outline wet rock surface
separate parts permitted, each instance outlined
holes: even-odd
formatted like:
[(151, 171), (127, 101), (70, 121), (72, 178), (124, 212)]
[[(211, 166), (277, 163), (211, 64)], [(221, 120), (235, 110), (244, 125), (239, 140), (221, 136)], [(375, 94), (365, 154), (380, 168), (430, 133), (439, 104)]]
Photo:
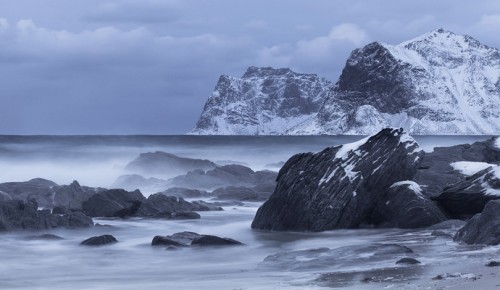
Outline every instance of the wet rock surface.
[(202, 235), (192, 232), (179, 232), (181, 233), (176, 233), (170, 236), (155, 236), (152, 241), (152, 246), (178, 246), (182, 247), (197, 246), (203, 247), (208, 246), (228, 246), (243, 245), (243, 243), (233, 239), (220, 237), (211, 235)]
[(87, 239), (81, 242), (80, 244), (86, 246), (102, 246), (116, 243), (118, 242), (116, 238), (114, 236), (110, 235), (103, 235), (99, 236), (95, 236)]
[(482, 213), (474, 215), (457, 233), (454, 238), (455, 241), (459, 241), (468, 244), (473, 244), (496, 245), (500, 244), (500, 200), (489, 201)]
[[(400, 129), (392, 129), (388, 128), (381, 131), (377, 134), (354, 143), (326, 149), (318, 153), (308, 153), (298, 154), (289, 159), (280, 171), (277, 180), (278, 184), (270, 198), (260, 207), (252, 224), (252, 228), (274, 230), (320, 231), (341, 228), (355, 228), (365, 224), (382, 224), (390, 221), (376, 211), (376, 204), (387, 201), (386, 196), (393, 184), (400, 181), (410, 180), (416, 172), (423, 153), (416, 142)], [(418, 203), (418, 206), (433, 205), (429, 202)], [(436, 217), (436, 222), (443, 221)], [(400, 215), (394, 212), (395, 217)], [(391, 223), (398, 224), (397, 220)], [(434, 212), (435, 208), (428, 211)]]
[(92, 219), (81, 212), (77, 212), (60, 215), (51, 214), (50, 210), (38, 210), (38, 205), (35, 199), (31, 199), (30, 201), (26, 202), (20, 200), (0, 201), (0, 231), (19, 230), (40, 230), (51, 229), (60, 227), (71, 228), (75, 228), (90, 227), (94, 225)]

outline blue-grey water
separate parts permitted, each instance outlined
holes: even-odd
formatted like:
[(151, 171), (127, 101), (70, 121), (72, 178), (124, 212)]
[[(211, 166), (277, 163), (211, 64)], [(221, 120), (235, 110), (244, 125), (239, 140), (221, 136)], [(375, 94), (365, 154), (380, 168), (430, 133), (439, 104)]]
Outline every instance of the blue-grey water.
[[(420, 282), (396, 283), (393, 276), (388, 275), (385, 282), (375, 284), (361, 282), (366, 274), (354, 276), (350, 282), (328, 285), (356, 289), (407, 288), (416, 289), (420, 287), (432, 289), (431, 277), (442, 272), (451, 271), (464, 261), (474, 264), (499, 255), (499, 247), (464, 247), (447, 239), (431, 237), (429, 231), (375, 230), (343, 230), (318, 233), (287, 233), (254, 231), (249, 227), (260, 203), (247, 203), (243, 206), (230, 206), (219, 212), (202, 212), (200, 220), (174, 221), (143, 219), (121, 220), (94, 220), (96, 222), (113, 226), (79, 230), (54, 230), (49, 232), (65, 238), (57, 241), (30, 241), (23, 238), (34, 233), (16, 232), (0, 234), (0, 289), (324, 289), (324, 284), (314, 282), (322, 273), (337, 272), (347, 273), (394, 267), (394, 263), (383, 261), (376, 265), (345, 265), (340, 269), (335, 265), (319, 269), (292, 271), (261, 266), (265, 257), (279, 252), (323, 247), (334, 248), (349, 245), (360, 245), (375, 242), (389, 242), (402, 244), (413, 248), (424, 265), (414, 276), (420, 277)], [(63, 185), (77, 179), (82, 185), (108, 187), (123, 173), (123, 167), (140, 153), (159, 150), (187, 157), (209, 159), (221, 163), (239, 162), (256, 170), (261, 169), (279, 170), (278, 163), (286, 160), (295, 153), (320, 150), (326, 147), (359, 140), (360, 136), (269, 137), (184, 136), (0, 136), (0, 182), (23, 181), (38, 177), (49, 179)], [(151, 240), (156, 235), (168, 235), (182, 231), (191, 231), (228, 237), (242, 241), (246, 245), (239, 247), (195, 249), (190, 248), (172, 251), (150, 247)], [(446, 146), (485, 140), (489, 136), (419, 136), (414, 137), (427, 152), (437, 146)], [(120, 242), (114, 245), (98, 248), (87, 248), (78, 245), (82, 240), (99, 234), (113, 234)]]

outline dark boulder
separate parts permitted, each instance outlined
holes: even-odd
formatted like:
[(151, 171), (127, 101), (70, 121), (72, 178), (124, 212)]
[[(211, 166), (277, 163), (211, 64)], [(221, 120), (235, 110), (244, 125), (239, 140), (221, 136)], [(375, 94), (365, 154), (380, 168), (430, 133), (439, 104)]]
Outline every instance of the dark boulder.
[(113, 244), (118, 242), (116, 238), (114, 236), (110, 235), (103, 235), (99, 236), (96, 236), (89, 238), (85, 240), (80, 243), (81, 245), (90, 246), (101, 246), (106, 245)]
[(208, 171), (199, 170), (191, 171), (184, 175), (182, 175), (169, 179), (170, 185), (177, 187), (183, 187), (207, 190), (230, 186), (235, 186), (254, 187), (260, 185), (270, 185), (274, 186), (277, 174), (276, 172), (266, 170), (254, 172), (251, 168), (245, 166), (232, 164), (234, 165), (228, 165), (220, 166)]
[(261, 190), (257, 187), (252, 187), (252, 188), (240, 186), (231, 186), (227, 187), (215, 189), (212, 193), (216, 196), (216, 199), (221, 200), (226, 200), (249, 201), (264, 201), (268, 199), (272, 192), (274, 188), (274, 186), (268, 189)]
[(148, 175), (173, 176), (195, 170), (199, 169), (204, 171), (212, 169), (216, 167), (216, 164), (208, 160), (200, 159), (196, 159), (181, 157), (165, 152), (157, 151), (153, 153), (142, 153), (137, 158), (126, 165), (125, 169), (130, 172), (141, 173)]
[(99, 191), (102, 191), (103, 189), (94, 188), (82, 186), (75, 179), (70, 185), (66, 185), (58, 186), (53, 188), (54, 192), (54, 201), (53, 203), (55, 207), (63, 207), (69, 210), (82, 210), (82, 206), (83, 202), (87, 200)]
[(178, 197), (168, 196), (161, 194), (153, 194), (143, 201), (137, 211), (134, 215), (141, 217), (157, 217), (162, 215), (166, 217), (165, 213), (169, 213), (172, 218), (179, 218), (183, 217), (196, 218), (197, 214), (188, 212), (198, 211), (221, 210), (223, 209), (219, 206), (209, 205), (208, 203), (194, 202), (192, 203)]
[(444, 208), (453, 218), (464, 219), (470, 218), (473, 214), (481, 213), (488, 202), (492, 200), (500, 199), (500, 166), (494, 165), (486, 169), (480, 171), (475, 174), (452, 186), (446, 187), (440, 195), (434, 198), (442, 208)]
[(44, 179), (40, 178), (36, 178), (28, 181), (22, 182), (9, 182), (0, 184), (0, 191), (4, 193), (1, 195), (8, 195), (12, 199), (25, 201), (26, 202), (31, 199), (35, 199), (37, 203), (40, 207), (48, 208), (52, 207), (53, 201), (53, 187), (57, 186), (57, 184), (49, 180)]
[(188, 188), (176, 187), (172, 187), (174, 188), (169, 188), (160, 193), (168, 196), (172, 196), (186, 198), (192, 198), (209, 197), (213, 197), (213, 194), (209, 192), (202, 190)]
[(201, 235), (201, 236), (194, 239), (193, 240), (191, 244), (193, 246), (223, 246), (238, 245), (242, 245), (242, 243), (233, 239), (227, 238), (223, 238), (211, 235)]
[(475, 244), (496, 245), (500, 244), (500, 200), (489, 201), (482, 213), (474, 215), (455, 235), (454, 240), (466, 243), (467, 244)]
[(383, 244), (376, 243), (365, 245), (350, 245), (332, 249), (328, 248), (320, 248), (283, 252), (267, 256), (259, 266), (263, 268), (278, 269), (281, 271), (300, 271), (305, 270), (310, 271), (315, 270), (322, 271), (334, 268), (342, 269), (342, 268), (363, 265), (366, 269), (371, 266), (375, 267), (384, 261), (393, 261), (403, 256), (407, 256), (412, 254), (413, 250), (405, 246), (394, 244)]
[(120, 189), (112, 189), (97, 193), (92, 196), (82, 204), (83, 210), (87, 215), (94, 217), (117, 217), (131, 215), (124, 211), (130, 210), (133, 211), (137, 204), (145, 200), (144, 196), (137, 190), (131, 192)]
[(412, 181), (402, 181), (394, 184), (389, 188), (385, 198), (378, 203), (376, 212), (381, 216), (373, 218), (375, 222), (377, 218), (382, 221), (377, 225), (380, 227), (415, 228), (427, 227), (445, 221), (447, 218), (434, 202), (428, 197), (423, 195), (421, 187), (416, 183)]
[(4, 201), (0, 202), (0, 231), (19, 230), (43, 230), (61, 227), (70, 228), (74, 228), (89, 227), (93, 226), (93, 222), (91, 218), (80, 212), (58, 215), (53, 214), (48, 210), (38, 210), (38, 205), (35, 199), (32, 199), (27, 202), (19, 200)]
[(413, 258), (405, 257), (406, 258), (402, 258), (395, 263), (398, 264), (405, 264), (409, 265), (420, 264), (421, 262)]
[(277, 179), (278, 183), (275, 190), (269, 199), (260, 207), (252, 224), (253, 229), (281, 230), (320, 231), (342, 228), (355, 228), (361, 225), (374, 223), (383, 224), (384, 220), (377, 219), (373, 220), (373, 216), (380, 216), (375, 211), (379, 202), (385, 200), (385, 196), (391, 185), (402, 180), (411, 180), (419, 165), (423, 152), (415, 141), (400, 129), (387, 128), (372, 136), (351, 144), (328, 148), (318, 153), (308, 153), (298, 154), (289, 159), (280, 171)]
[(240, 242), (229, 238), (222, 238), (217, 236), (209, 235), (202, 235), (192, 232), (179, 232), (181, 233), (176, 233), (170, 236), (155, 236), (152, 242), (152, 246), (221, 246), (244, 245)]
[(153, 216), (150, 217), (154, 218), (159, 219), (178, 220), (195, 219), (199, 219), (202, 217), (198, 213), (190, 211), (182, 211), (180, 212), (162, 212), (158, 213)]
[(442, 193), (445, 188), (452, 186), (464, 180), (467, 176), (453, 169), (452, 163), (461, 161), (478, 162), (482, 162), (496, 164), (500, 164), (500, 149), (495, 145), (496, 138), (491, 138), (485, 141), (476, 142), (472, 144), (464, 144), (447, 147), (438, 147), (434, 148), (433, 152), (426, 153), (413, 180), (425, 188), (425, 194), (432, 197), (437, 196)]

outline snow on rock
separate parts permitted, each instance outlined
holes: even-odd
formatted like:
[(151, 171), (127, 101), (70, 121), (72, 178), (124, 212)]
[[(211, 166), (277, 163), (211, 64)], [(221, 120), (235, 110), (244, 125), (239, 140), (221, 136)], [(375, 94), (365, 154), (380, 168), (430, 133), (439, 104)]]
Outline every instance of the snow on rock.
[(422, 194), (422, 190), (420, 186), (420, 185), (413, 181), (405, 180), (407, 181), (403, 181), (397, 182), (390, 186), (390, 188), (393, 188), (401, 186), (406, 186), (415, 193), (417, 194), (417, 196), (423, 199), (424, 197)]
[(450, 164), (454, 170), (456, 170), (463, 174), (467, 176), (471, 176), (477, 173), (478, 172), (495, 165), (483, 162), (478, 162), (458, 161), (460, 162), (455, 162)]
[[(424, 199), (416, 196), (416, 192), (398, 189), (393, 191), (391, 198), (392, 202), (383, 209), (388, 208), (391, 214), (376, 214), (374, 208), (378, 208), (379, 201), (385, 203), (391, 185), (402, 180), (410, 180), (417, 170), (420, 162), (414, 162), (425, 153), (400, 129), (387, 128), (374, 135), (350, 144), (327, 148), (317, 153), (303, 153), (295, 155), (289, 159), (279, 172), (275, 190), (269, 199), (260, 207), (252, 224), (252, 228), (276, 230), (288, 230), (319, 231), (340, 228), (355, 228), (363, 224), (370, 224), (381, 226), (419, 227), (442, 221), (444, 217), (430, 199)], [(408, 220), (408, 213), (413, 218)]]

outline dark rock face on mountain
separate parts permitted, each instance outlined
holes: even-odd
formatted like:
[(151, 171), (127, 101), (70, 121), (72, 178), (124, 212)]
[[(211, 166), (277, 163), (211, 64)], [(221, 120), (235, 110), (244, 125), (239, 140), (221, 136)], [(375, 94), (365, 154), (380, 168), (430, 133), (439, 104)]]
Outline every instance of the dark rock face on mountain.
[(487, 203), (492, 200), (500, 199), (500, 166), (493, 166), (483, 170), (450, 187), (445, 188), (443, 193), (434, 198), (453, 218), (470, 218), (471, 216), (482, 212)]
[(483, 162), (493, 164), (500, 164), (500, 149), (496, 145), (496, 138), (491, 138), (483, 142), (476, 142), (472, 144), (464, 144), (447, 147), (436, 147), (433, 152), (426, 153), (414, 178), (414, 180), (422, 186), (425, 190), (426, 195), (434, 197), (442, 193), (445, 187), (451, 186), (465, 180), (466, 176), (453, 168), (451, 164), (455, 162), (467, 161), (472, 162)]
[(101, 246), (106, 245), (113, 244), (118, 242), (116, 238), (114, 236), (110, 235), (102, 235), (100, 236), (95, 236), (87, 239), (81, 242), (81, 245), (90, 246)]
[(145, 197), (138, 190), (130, 192), (120, 189), (112, 189), (95, 194), (87, 200), (83, 202), (83, 211), (88, 215), (94, 217), (115, 217), (131, 215), (128, 211), (134, 211), (134, 208), (138, 208)]
[(50, 210), (38, 210), (38, 205), (36, 200), (32, 199), (27, 202), (16, 200), (4, 201), (0, 202), (0, 231), (19, 230), (43, 230), (61, 227), (74, 228), (88, 227), (93, 226), (93, 222), (91, 218), (80, 212), (76, 212), (63, 215), (57, 215), (51, 214)]
[[(279, 172), (276, 189), (268, 200), (260, 207), (252, 224), (253, 229), (319, 231), (341, 228), (354, 228), (365, 225), (399, 224), (403, 222), (389, 219), (377, 211), (377, 204), (388, 201), (387, 194), (394, 183), (411, 179), (416, 172), (423, 154), (415, 141), (400, 129), (387, 128), (372, 136), (351, 144), (328, 148), (318, 153), (303, 153), (291, 157)], [(433, 206), (431, 201), (418, 202), (414, 195), (409, 195), (415, 207)], [(405, 212), (411, 213), (421, 211), (410, 207), (399, 213), (394, 211), (392, 218), (398, 218)], [(434, 215), (435, 207), (422, 211), (429, 213), (429, 217)], [(434, 221), (441, 221), (437, 214)], [(398, 198), (392, 198), (393, 203)]]
[(464, 227), (459, 230), (453, 240), (464, 242), (468, 244), (475, 244), (496, 245), (500, 244), (500, 200), (489, 201), (482, 213), (476, 215), (466, 223)]
[(196, 159), (180, 157), (173, 154), (158, 151), (153, 153), (143, 153), (137, 158), (125, 166), (125, 170), (136, 173), (139, 173), (147, 175), (166, 176), (173, 176), (195, 170), (201, 170), (206, 171), (215, 168), (216, 164), (208, 160)]
[(278, 134), (373, 134), (386, 127), (402, 127), (410, 134), (487, 134), (496, 135), (500, 133), (500, 88), (498, 80), (500, 73), (500, 51), (482, 44), (470, 36), (458, 35), (442, 29), (438, 29), (394, 46), (376, 41), (352, 52), (336, 84), (318, 80), (315, 75), (301, 75), (286, 69), (258, 68), (250, 67), (242, 78), (221, 76), (213, 93), (207, 101), (193, 134), (238, 135)]
[(447, 218), (434, 202), (422, 193), (422, 190), (419, 185), (412, 181), (403, 181), (394, 184), (390, 187), (384, 199), (379, 202), (377, 208), (377, 213), (379, 213), (381, 222), (378, 226), (385, 227), (408, 228), (421, 228), (436, 224), (446, 220)]
[(209, 235), (202, 235), (192, 232), (182, 232), (167, 236), (155, 236), (152, 241), (152, 246), (179, 246), (183, 247), (194, 246), (227, 246), (244, 245), (240, 242), (229, 238), (222, 238), (217, 236)]
[(214, 189), (229, 186), (238, 186), (253, 187), (259, 185), (270, 185), (274, 186), (277, 173), (270, 171), (254, 171), (248, 167), (240, 165), (224, 165), (205, 172), (201, 170), (195, 170), (184, 175), (178, 176), (169, 180), (172, 185), (178, 187), (184, 187), (200, 189)]
[(258, 135), (281, 134), (287, 129), (298, 124), (311, 117), (318, 111), (325, 98), (330, 92), (333, 84), (313, 74), (304, 74), (296, 73), (287, 68), (277, 69), (266, 67), (249, 67), (241, 78), (236, 78), (224, 75), (220, 77), (214, 91), (207, 101), (195, 128), (190, 134), (213, 135)]

